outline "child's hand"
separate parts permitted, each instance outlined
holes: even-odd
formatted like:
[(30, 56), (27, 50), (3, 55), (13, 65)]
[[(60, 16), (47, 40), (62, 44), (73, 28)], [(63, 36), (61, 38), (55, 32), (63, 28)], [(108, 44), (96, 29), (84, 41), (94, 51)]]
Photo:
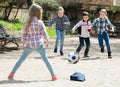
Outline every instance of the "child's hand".
[(47, 41), (44, 43), (46, 44), (46, 48), (50, 47), (49, 46), (49, 42)]
[(92, 29), (90, 29), (86, 30), (90, 33), (92, 32)]
[(74, 34), (76, 32), (72, 30), (72, 34)]
[(25, 46), (21, 46), (23, 47), (20, 49), (24, 50)]
[(67, 22), (62, 23), (66, 25), (69, 23)]
[(23, 41), (21, 49), (24, 50), (25, 46), (25, 41)]
[(113, 26), (111, 31), (114, 32), (114, 28)]
[(95, 34), (95, 31), (92, 31), (91, 34)]

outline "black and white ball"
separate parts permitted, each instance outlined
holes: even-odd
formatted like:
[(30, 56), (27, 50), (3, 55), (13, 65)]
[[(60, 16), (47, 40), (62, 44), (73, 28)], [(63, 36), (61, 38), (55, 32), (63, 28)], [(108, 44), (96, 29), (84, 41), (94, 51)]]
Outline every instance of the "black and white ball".
[(78, 62), (80, 58), (79, 54), (75, 52), (71, 52), (69, 53), (67, 58), (70, 63), (74, 64)]

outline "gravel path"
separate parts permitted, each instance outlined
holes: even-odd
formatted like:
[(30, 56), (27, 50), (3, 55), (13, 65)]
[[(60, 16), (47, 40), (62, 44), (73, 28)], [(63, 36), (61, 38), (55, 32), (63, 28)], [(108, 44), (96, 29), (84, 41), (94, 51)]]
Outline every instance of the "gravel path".
[[(15, 80), (8, 80), (7, 77), (14, 65), (20, 56), (22, 52), (22, 50), (13, 50), (9, 52), (0, 53), (0, 78), (0, 87), (120, 87), (120, 62), (120, 39), (115, 39), (111, 38), (110, 43), (111, 41), (111, 44), (113, 59), (108, 59), (107, 57), (107, 53), (100, 53), (100, 50), (98, 44), (97, 38), (91, 38), (91, 45), (90, 54), (90, 58), (88, 59), (83, 58), (83, 54), (84, 50), (83, 48), (82, 51), (80, 53), (81, 60), (76, 64), (72, 64), (68, 63), (67, 58), (68, 53), (75, 50), (78, 44), (78, 37), (67, 37), (65, 40), (65, 42), (64, 51), (65, 55), (60, 57), (59, 52), (57, 54), (53, 53), (54, 43), (55, 39), (53, 38), (50, 39), (50, 47), (47, 49), (47, 53), (50, 60), (53, 66), (58, 77), (58, 80), (56, 81), (51, 81), (51, 77), (43, 61), (42, 61), (41, 57), (37, 52), (33, 52), (33, 53), (29, 55), (22, 65), (18, 70), (15, 75)], [(75, 71), (83, 73), (86, 77), (86, 81), (85, 82), (71, 81), (69, 79), (70, 75), (75, 72)]]

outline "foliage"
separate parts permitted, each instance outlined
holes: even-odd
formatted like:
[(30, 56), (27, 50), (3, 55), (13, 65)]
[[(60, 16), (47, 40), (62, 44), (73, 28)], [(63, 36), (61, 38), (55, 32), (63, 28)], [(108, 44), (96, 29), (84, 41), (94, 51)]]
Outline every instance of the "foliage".
[(74, 2), (70, 2), (64, 3), (66, 2), (61, 2), (62, 6), (65, 8), (70, 8), (74, 9), (78, 8), (82, 8), (82, 3)]
[(55, 10), (59, 7), (59, 3), (55, 0), (36, 0), (34, 1), (43, 7), (43, 9)]
[(109, 9), (109, 11), (113, 13), (120, 12), (120, 7), (111, 6)]
[(0, 3), (5, 3), (10, 4), (8, 3), (18, 2), (19, 5), (20, 3), (21, 2), (25, 2), (26, 4), (26, 0), (0, 0)]

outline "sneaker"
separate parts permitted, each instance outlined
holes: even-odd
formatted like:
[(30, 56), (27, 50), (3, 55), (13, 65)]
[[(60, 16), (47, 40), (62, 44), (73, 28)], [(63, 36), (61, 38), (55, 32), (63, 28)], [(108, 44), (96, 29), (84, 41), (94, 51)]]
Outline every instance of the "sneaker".
[(55, 75), (53, 76), (52, 77), (52, 81), (53, 81), (57, 80), (57, 76)]
[(111, 52), (108, 52), (108, 58), (111, 59), (112, 59), (112, 57)]
[(60, 51), (60, 55), (63, 56), (64, 55), (63, 51)]
[(55, 48), (54, 51), (54, 53), (57, 53), (57, 48)]
[(84, 58), (89, 57), (91, 56), (88, 55), (84, 55)]
[(104, 53), (104, 45), (101, 49), (101, 53)]
[(13, 79), (14, 75), (13, 73), (10, 73), (8, 77), (8, 79)]

